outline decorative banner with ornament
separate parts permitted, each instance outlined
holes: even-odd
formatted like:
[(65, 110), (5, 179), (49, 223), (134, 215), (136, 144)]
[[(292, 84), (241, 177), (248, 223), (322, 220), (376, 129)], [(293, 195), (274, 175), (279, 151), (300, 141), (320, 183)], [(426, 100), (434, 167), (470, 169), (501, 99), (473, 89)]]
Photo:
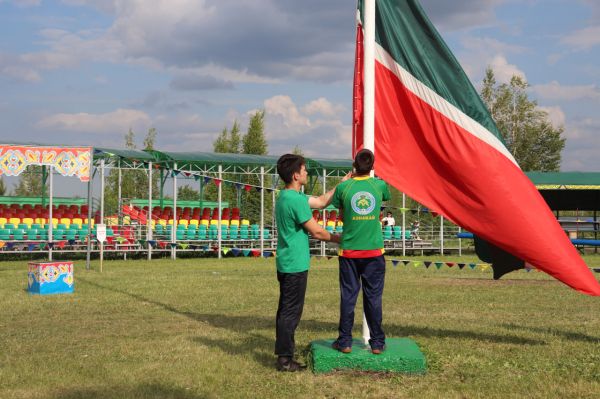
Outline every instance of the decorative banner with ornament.
[(75, 176), (83, 182), (89, 182), (92, 157), (91, 147), (66, 147), (20, 146), (0, 144), (0, 175), (13, 176), (19, 176), (29, 165), (46, 166), (53, 167), (59, 174), (66, 177)]

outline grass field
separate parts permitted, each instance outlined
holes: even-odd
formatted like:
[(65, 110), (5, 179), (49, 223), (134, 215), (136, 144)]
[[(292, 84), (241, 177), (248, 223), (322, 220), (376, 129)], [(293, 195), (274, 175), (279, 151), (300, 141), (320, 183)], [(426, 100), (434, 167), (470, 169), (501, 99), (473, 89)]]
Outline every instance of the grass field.
[[(84, 270), (84, 262), (76, 262), (75, 295), (33, 296), (25, 292), (27, 280), (26, 262), (0, 262), (0, 398), (209, 398), (216, 397), (249, 398), (404, 398), (596, 398), (600, 397), (600, 298), (586, 297), (540, 273), (515, 272), (500, 281), (492, 281), (490, 271), (404, 267), (388, 265), (384, 302), (384, 327), (388, 336), (413, 338), (421, 347), (430, 366), (425, 376), (341, 372), (318, 376), (309, 372), (285, 374), (274, 370), (274, 318), (278, 293), (273, 259), (234, 258), (221, 261), (210, 259), (105, 262), (103, 273)], [(303, 318), (295, 337), (302, 361), (311, 340), (336, 337), (338, 309), (337, 260), (313, 260)], [(600, 255), (585, 258), (590, 266), (600, 266)], [(460, 258), (439, 256), (430, 260), (456, 261)], [(463, 257), (460, 262), (473, 262), (475, 258)], [(355, 333), (360, 336), (360, 323), (356, 324)]]

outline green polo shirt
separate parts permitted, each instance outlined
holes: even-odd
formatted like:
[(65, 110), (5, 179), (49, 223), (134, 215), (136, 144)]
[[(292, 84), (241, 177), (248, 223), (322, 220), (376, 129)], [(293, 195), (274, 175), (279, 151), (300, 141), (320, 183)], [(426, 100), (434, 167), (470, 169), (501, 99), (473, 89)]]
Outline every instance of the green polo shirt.
[(308, 270), (310, 265), (309, 238), (308, 233), (303, 229), (303, 224), (312, 218), (312, 213), (308, 203), (308, 197), (304, 194), (294, 190), (285, 189), (281, 191), (276, 203), (275, 211), (278, 236), (276, 260), (277, 271), (284, 273), (291, 273), (302, 272)]
[(390, 200), (391, 195), (387, 184), (382, 180), (369, 177), (358, 177), (344, 181), (336, 187), (331, 204), (343, 211), (343, 231), (340, 249), (355, 250), (371, 250), (383, 248), (383, 241), (381, 225), (379, 219), (382, 201)]

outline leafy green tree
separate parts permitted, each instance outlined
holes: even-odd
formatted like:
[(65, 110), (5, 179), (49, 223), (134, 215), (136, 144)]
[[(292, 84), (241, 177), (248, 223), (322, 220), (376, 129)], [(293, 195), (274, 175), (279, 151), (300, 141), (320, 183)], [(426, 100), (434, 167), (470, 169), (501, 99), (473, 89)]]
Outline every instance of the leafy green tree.
[(509, 83), (497, 84), (492, 68), (487, 68), (481, 92), (482, 99), (487, 106), (502, 136), (507, 147), (524, 171), (556, 171), (560, 170), (561, 156), (566, 140), (563, 136), (564, 126), (555, 127), (550, 123), (547, 112), (540, 109), (535, 100), (530, 100), (526, 91), (529, 85), (522, 77), (514, 75)]
[(199, 198), (199, 191), (194, 189), (190, 186), (188, 185), (185, 185), (178, 187), (177, 194), (177, 199), (180, 200), (186, 200), (197, 201)]
[(42, 180), (42, 166), (29, 165), (20, 175), (18, 185), (14, 188), (14, 193), (16, 196), (37, 197), (41, 197), (43, 194), (48, 195), (48, 188), (46, 187), (44, 194), (44, 186)]
[(247, 134), (243, 137), (242, 142), (243, 154), (267, 155), (268, 151), (268, 147), (264, 132), (264, 125), (265, 111), (261, 110), (255, 112), (250, 119)]
[[(121, 197), (124, 202), (130, 199), (148, 199), (148, 176), (147, 169), (123, 169), (121, 172)], [(111, 169), (106, 179), (105, 202), (106, 213), (114, 213), (118, 211), (118, 192), (119, 186), (118, 169)], [(144, 150), (153, 150), (157, 132), (155, 128), (148, 129), (147, 136), (143, 139)], [(131, 128), (125, 136), (125, 145), (127, 149), (136, 149), (135, 138), (135, 134)], [(158, 195), (158, 191), (160, 176), (156, 171), (153, 171), (152, 187), (153, 199)]]

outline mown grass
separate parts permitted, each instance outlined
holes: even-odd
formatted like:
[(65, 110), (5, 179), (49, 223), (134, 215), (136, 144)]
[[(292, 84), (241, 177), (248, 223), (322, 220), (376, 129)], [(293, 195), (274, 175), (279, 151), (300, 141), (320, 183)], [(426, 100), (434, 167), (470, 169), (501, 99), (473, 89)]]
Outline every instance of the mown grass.
[[(429, 364), (428, 374), (421, 376), (343, 372), (325, 375), (277, 373), (274, 368), (274, 319), (278, 292), (273, 259), (236, 258), (223, 260), (205, 259), (105, 262), (103, 273), (84, 270), (83, 262), (76, 262), (74, 295), (32, 296), (25, 291), (27, 278), (26, 262), (2, 262), (0, 270), (0, 398), (169, 398), (242, 397), (273, 398), (284, 397), (329, 398), (505, 398), (509, 397), (560, 398), (600, 398), (600, 299), (581, 295), (541, 273), (516, 272), (499, 281), (492, 281), (490, 272), (443, 268), (439, 270), (388, 265), (384, 302), (384, 327), (389, 337), (412, 337), (422, 348)], [(337, 260), (313, 260), (304, 314), (296, 335), (299, 357), (303, 360), (310, 340), (336, 337), (338, 309)], [(589, 265), (600, 266), (600, 256), (586, 257)], [(437, 256), (429, 260), (456, 261), (460, 258)], [(475, 258), (463, 257), (460, 262), (473, 262)], [(354, 331), (360, 336), (360, 322)]]

